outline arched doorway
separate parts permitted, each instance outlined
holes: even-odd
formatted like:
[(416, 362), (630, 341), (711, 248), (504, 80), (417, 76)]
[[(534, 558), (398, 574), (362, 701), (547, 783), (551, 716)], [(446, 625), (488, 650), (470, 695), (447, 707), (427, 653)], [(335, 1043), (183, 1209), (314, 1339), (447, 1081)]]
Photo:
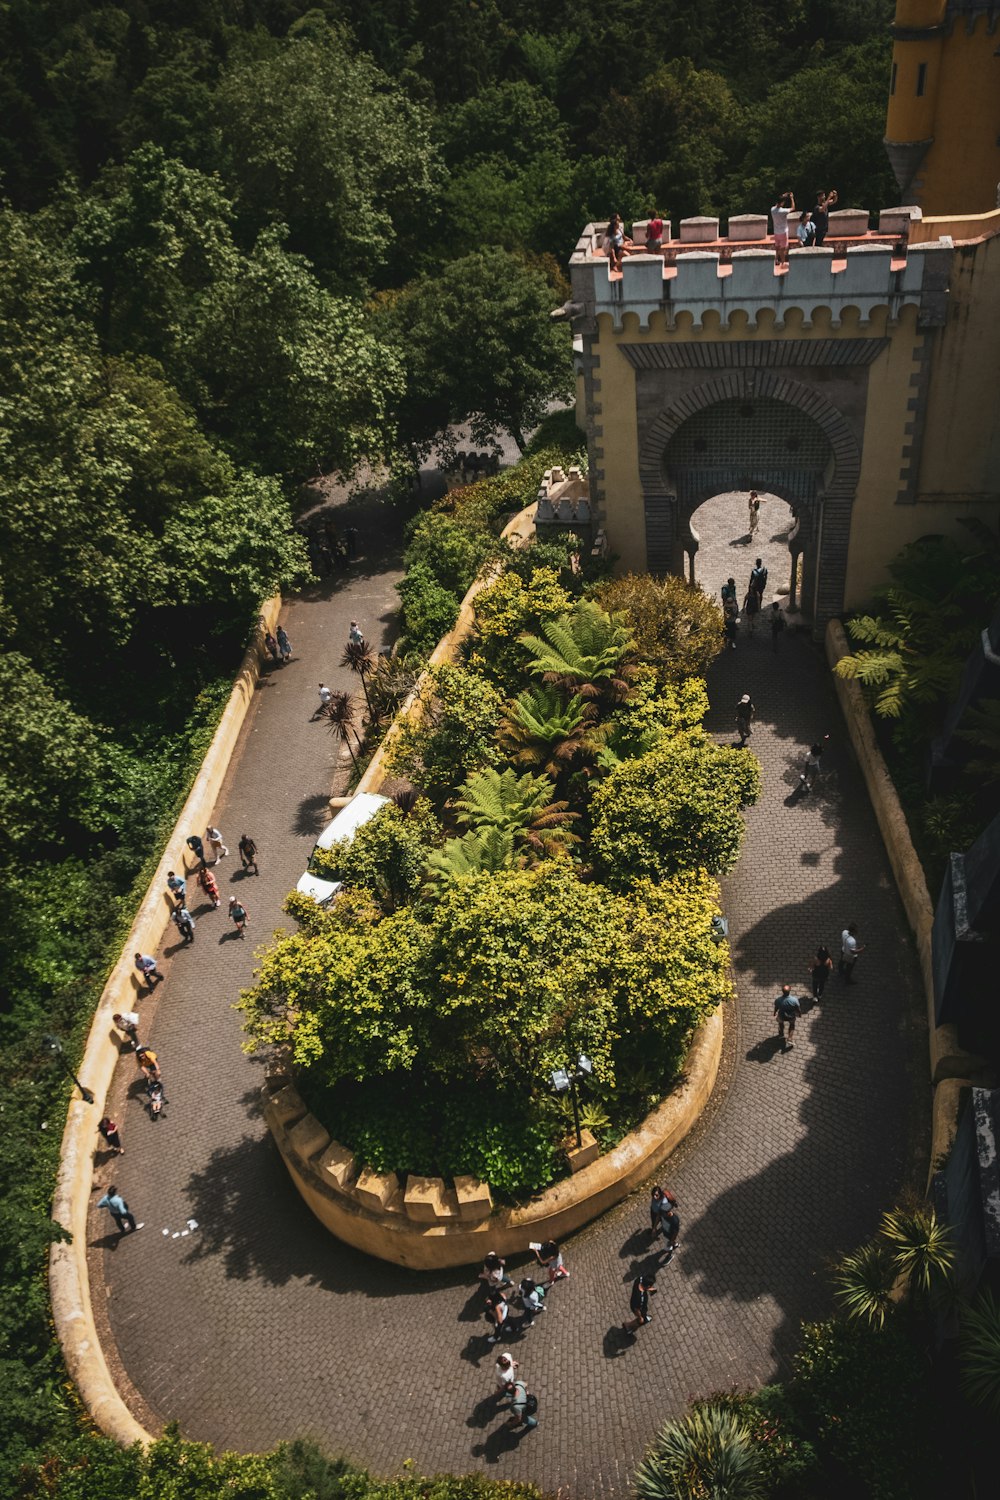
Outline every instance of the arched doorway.
[(692, 388), (649, 423), (642, 441), (640, 467), (645, 503), (648, 566), (652, 572), (673, 572), (696, 578), (699, 540), (690, 526), (695, 510), (713, 496), (755, 490), (782, 500), (796, 512), (788, 546), (802, 561), (795, 603), (808, 616), (822, 622), (842, 607), (850, 516), (860, 465), (857, 445), (842, 413), (814, 390), (770, 371), (746, 371), (718, 375)]
[(771, 492), (758, 492), (760, 507), (756, 531), (750, 532), (747, 490), (722, 492), (702, 502), (693, 513), (688, 524), (694, 548), (688, 554), (690, 561), (689, 581), (696, 582), (710, 595), (718, 598), (722, 585), (732, 576), (741, 603), (748, 587), (750, 570), (759, 557), (768, 571), (765, 604), (778, 596), (790, 611), (800, 608), (802, 554), (796, 544), (799, 536), (798, 519), (789, 503)]

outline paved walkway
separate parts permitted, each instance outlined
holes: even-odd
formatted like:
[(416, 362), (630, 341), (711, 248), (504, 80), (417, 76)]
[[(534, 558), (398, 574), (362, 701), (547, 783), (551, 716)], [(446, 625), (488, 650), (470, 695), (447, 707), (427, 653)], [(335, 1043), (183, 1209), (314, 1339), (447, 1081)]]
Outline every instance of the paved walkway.
[[(661, 1277), (653, 1324), (630, 1343), (618, 1331), (632, 1277), (647, 1261), (645, 1194), (639, 1194), (573, 1239), (565, 1250), (572, 1278), (553, 1289), (549, 1310), (514, 1351), (541, 1404), (539, 1429), (519, 1440), (504, 1432), (491, 1397), (493, 1353), (485, 1344), (480, 1291), (471, 1273), (420, 1275), (375, 1263), (340, 1245), (320, 1229), (291, 1188), (257, 1112), (260, 1065), (241, 1054), (239, 1021), (230, 1004), (251, 976), (253, 946), (229, 938), (222, 913), (202, 913), (193, 950), (173, 954), (143, 1030), (161, 1055), (171, 1106), (156, 1124), (131, 1100), (123, 1116), (127, 1154), (113, 1170), (145, 1230), (112, 1249), (101, 1214), (93, 1218), (95, 1303), (104, 1277), (111, 1330), (139, 1411), (222, 1446), (256, 1450), (301, 1433), (386, 1473), (411, 1457), (423, 1471), (477, 1469), (585, 1497), (625, 1492), (630, 1470), (661, 1421), (697, 1393), (770, 1379), (784, 1370), (800, 1319), (828, 1312), (828, 1264), (870, 1231), (925, 1152), (925, 1044), (917, 969), (886, 861), (818, 650), (805, 637), (786, 635), (776, 656), (765, 638), (742, 642), (713, 669), (711, 729), (728, 740), (736, 698), (750, 689), (761, 713), (752, 744), (763, 764), (765, 795), (750, 815), (744, 858), (724, 889), (740, 1001), (729, 1016), (726, 1076), (702, 1122), (664, 1174), (680, 1196), (684, 1224), (679, 1253)], [(333, 681), (349, 617), (356, 614), (374, 640), (388, 637), (398, 562), (390, 538), (368, 520), (366, 555), (346, 580), (290, 605), (287, 623), (297, 659), (264, 680), (216, 814), (233, 852), (219, 867), (223, 893), (245, 893), (256, 944), (278, 924), (281, 900), (303, 869), (337, 767), (327, 731), (309, 721), (319, 677)], [(793, 1052), (776, 1051), (770, 1007), (781, 980), (803, 983), (806, 957), (820, 939), (831, 945), (850, 918), (868, 945), (851, 991), (834, 978), (822, 1007), (808, 1006)], [(701, 511), (699, 572), (707, 587), (748, 571), (742, 499)], [(832, 789), (799, 805), (794, 795), (800, 746), (826, 729), (831, 732)], [(260, 880), (242, 881), (234, 846), (246, 826), (263, 849)], [(765, 498), (760, 538), (781, 530), (781, 502)], [(122, 1093), (132, 1076), (127, 1062), (119, 1072)]]

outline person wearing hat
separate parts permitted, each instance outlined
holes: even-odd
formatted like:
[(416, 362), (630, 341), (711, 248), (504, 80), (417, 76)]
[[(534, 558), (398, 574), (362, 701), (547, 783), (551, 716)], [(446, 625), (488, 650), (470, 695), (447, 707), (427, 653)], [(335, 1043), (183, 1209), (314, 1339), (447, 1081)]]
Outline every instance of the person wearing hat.
[(750, 694), (744, 693), (737, 704), (735, 719), (739, 737), (740, 749), (744, 747), (752, 732), (752, 722), (756, 712)]

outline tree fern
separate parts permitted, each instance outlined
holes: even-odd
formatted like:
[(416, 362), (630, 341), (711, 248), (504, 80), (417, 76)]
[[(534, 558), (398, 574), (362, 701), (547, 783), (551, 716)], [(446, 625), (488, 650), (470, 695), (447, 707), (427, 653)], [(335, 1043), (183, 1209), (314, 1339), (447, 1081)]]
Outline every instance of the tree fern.
[(471, 825), (475, 832), (499, 830), (518, 843), (526, 843), (536, 854), (552, 854), (577, 841), (568, 826), (577, 815), (569, 811), (567, 803), (552, 800), (553, 784), (548, 777), (527, 773), (520, 776), (510, 767), (501, 773), (492, 768), (468, 776), (453, 804), (459, 821)]
[(634, 668), (629, 659), (635, 648), (634, 636), (627, 615), (609, 615), (592, 601), (580, 600), (570, 613), (542, 623), (541, 636), (526, 634), (519, 639), (531, 655), (527, 671), (547, 682), (557, 684), (588, 699), (604, 698), (617, 702), (626, 696)]
[(962, 1313), (960, 1352), (962, 1386), (971, 1402), (996, 1417), (1000, 1417), (1000, 1304), (990, 1291), (986, 1291)]
[(432, 852), (427, 863), (427, 890), (438, 896), (453, 882), (484, 872), (494, 872), (513, 867), (517, 862), (514, 850), (514, 841), (512, 832), (493, 827), (466, 833), (463, 837), (450, 839), (438, 850)]
[(555, 777), (574, 761), (592, 758), (600, 737), (595, 725), (596, 711), (593, 704), (587, 704), (577, 693), (567, 698), (554, 684), (534, 684), (510, 704), (500, 726), (499, 736), (502, 747), (513, 758), (515, 765), (537, 767), (545, 774)]

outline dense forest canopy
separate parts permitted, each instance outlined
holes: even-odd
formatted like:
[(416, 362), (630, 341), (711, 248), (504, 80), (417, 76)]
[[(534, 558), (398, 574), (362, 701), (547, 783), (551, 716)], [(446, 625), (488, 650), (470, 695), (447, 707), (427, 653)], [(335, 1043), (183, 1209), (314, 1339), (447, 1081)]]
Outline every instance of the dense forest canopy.
[(502, 427), (523, 442), (549, 404), (572, 390), (569, 338), (546, 314), (566, 296), (565, 261), (588, 217), (763, 211), (786, 184), (802, 197), (836, 185), (842, 204), (878, 208), (895, 194), (881, 148), (889, 61), (891, 0), (794, 0), (781, 10), (752, 0), (330, 0), (5, 0), (0, 7), (0, 824), (0, 868), (8, 901), (0, 965), (2, 1136), (0, 1143), (0, 1259), (9, 1269), (0, 1326), (0, 1491), (13, 1493), (16, 1465), (72, 1426), (48, 1323), (43, 1278), (52, 1169), (61, 1078), (39, 1068), (40, 1036), (53, 1028), (78, 1041), (147, 870), (212, 726), (261, 598), (309, 578), (308, 557), (293, 522), (303, 480), (368, 465), (410, 469), (451, 424), (469, 422), (478, 443)]

